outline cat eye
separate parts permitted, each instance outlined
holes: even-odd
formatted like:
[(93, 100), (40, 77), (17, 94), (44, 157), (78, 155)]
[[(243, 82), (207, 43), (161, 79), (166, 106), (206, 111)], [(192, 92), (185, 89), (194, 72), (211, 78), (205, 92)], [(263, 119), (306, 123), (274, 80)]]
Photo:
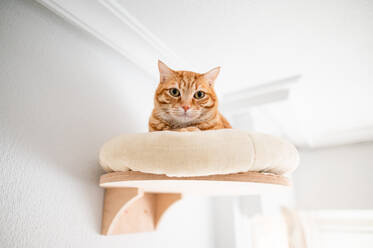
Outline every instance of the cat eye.
[(170, 90), (169, 88), (169, 92), (171, 96), (175, 97), (179, 97), (180, 95), (180, 91), (179, 90), (175, 88), (171, 88)]
[(198, 91), (194, 94), (194, 98), (198, 99), (202, 99), (205, 95), (206, 94), (202, 91)]

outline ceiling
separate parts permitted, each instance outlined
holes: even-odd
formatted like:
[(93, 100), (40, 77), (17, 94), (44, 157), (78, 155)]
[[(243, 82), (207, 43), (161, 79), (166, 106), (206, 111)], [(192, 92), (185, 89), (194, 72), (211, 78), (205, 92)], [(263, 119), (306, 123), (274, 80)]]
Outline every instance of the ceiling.
[[(153, 58), (160, 57), (174, 69), (194, 70), (204, 72), (219, 64), (223, 68), (215, 87), (222, 100), (222, 109), (229, 99), (235, 101), (235, 97), (242, 92), (252, 92), (248, 94), (241, 94), (245, 101), (238, 101), (234, 104), (241, 111), (232, 111), (228, 109), (226, 113), (236, 127), (258, 131), (267, 132), (286, 137), (301, 147), (316, 147), (359, 142), (373, 140), (373, 1), (363, 0), (326, 0), (322, 1), (290, 0), (281, 1), (269, 0), (265, 1), (227, 0), (216, 1), (208, 0), (201, 1), (191, 0), (106, 0), (96, 1), (107, 9), (98, 11), (99, 7), (85, 1), (39, 0), (51, 8), (50, 2), (58, 2), (60, 6), (52, 8), (75, 23), (80, 18), (85, 21), (79, 25), (122, 53), (140, 66), (151, 68), (156, 66)], [(126, 28), (135, 32), (139, 41), (129, 40), (129, 32), (125, 33)], [(144, 41), (155, 50), (159, 51), (159, 56), (151, 49), (139, 44)], [(284, 93), (282, 98), (276, 97), (279, 84)], [(122, 23), (117, 25), (113, 16), (109, 17), (108, 10)], [(70, 17), (61, 10), (61, 4), (65, 11), (69, 10)], [(148, 72), (154, 76), (155, 70), (149, 68)], [(264, 97), (270, 101), (258, 101)], [(103, 28), (106, 21), (107, 27)]]

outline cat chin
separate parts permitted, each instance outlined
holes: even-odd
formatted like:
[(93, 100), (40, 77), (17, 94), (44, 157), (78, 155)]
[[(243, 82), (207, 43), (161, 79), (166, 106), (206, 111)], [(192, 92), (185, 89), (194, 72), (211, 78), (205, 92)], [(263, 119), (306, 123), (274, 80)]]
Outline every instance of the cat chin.
[(159, 115), (162, 119), (166, 121), (171, 125), (177, 127), (184, 127), (195, 123), (198, 122), (200, 115), (188, 115), (173, 113), (169, 113), (161, 112)]
[(173, 116), (172, 120), (170, 120), (171, 124), (172, 122), (174, 126), (181, 127), (185, 127), (192, 124), (196, 123), (198, 118), (197, 117), (183, 116)]
[(175, 113), (171, 114), (172, 118), (173, 118), (180, 121), (186, 122), (194, 120), (198, 118), (199, 114), (193, 113), (186, 113), (185, 115), (184, 110), (183, 112)]
[(188, 123), (193, 122), (196, 118), (197, 117), (192, 118), (194, 117), (184, 116), (176, 116), (178, 117), (174, 117), (175, 121), (181, 123)]

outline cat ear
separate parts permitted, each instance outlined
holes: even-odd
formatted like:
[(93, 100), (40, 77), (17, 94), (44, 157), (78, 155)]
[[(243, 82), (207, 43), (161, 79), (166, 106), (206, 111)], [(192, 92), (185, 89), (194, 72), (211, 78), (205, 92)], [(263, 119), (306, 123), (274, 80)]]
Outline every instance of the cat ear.
[(169, 79), (174, 76), (174, 71), (171, 69), (165, 64), (162, 61), (158, 60), (158, 66), (160, 74), (160, 82), (163, 82)]
[(210, 86), (213, 86), (216, 79), (220, 71), (220, 67), (215, 67), (217, 68), (214, 68), (207, 72), (203, 74), (203, 77), (209, 82)]

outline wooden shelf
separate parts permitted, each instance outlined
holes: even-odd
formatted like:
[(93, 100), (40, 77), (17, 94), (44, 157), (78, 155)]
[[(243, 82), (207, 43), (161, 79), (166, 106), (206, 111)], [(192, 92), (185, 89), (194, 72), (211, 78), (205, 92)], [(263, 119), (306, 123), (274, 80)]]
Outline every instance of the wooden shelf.
[(285, 177), (272, 174), (268, 174), (256, 172), (250, 172), (222, 175), (216, 175), (196, 177), (169, 177), (164, 175), (160, 175), (130, 171), (125, 172), (115, 172), (102, 175), (100, 179), (100, 186), (105, 188), (120, 187), (124, 187), (139, 188), (146, 192), (159, 193), (174, 193), (191, 194), (224, 195), (259, 194), (274, 190), (285, 188), (290, 185), (289, 179)]
[(214, 195), (258, 195), (287, 190), (291, 182), (286, 177), (270, 174), (255, 172), (250, 172), (222, 175), (216, 175), (196, 177), (169, 177), (165, 175), (158, 175), (131, 171), (125, 172), (113, 172), (102, 175), (100, 179), (100, 186), (105, 188), (104, 206), (102, 224), (102, 234), (106, 235), (150, 231), (155, 230), (164, 212), (175, 202), (181, 199), (183, 194)]

